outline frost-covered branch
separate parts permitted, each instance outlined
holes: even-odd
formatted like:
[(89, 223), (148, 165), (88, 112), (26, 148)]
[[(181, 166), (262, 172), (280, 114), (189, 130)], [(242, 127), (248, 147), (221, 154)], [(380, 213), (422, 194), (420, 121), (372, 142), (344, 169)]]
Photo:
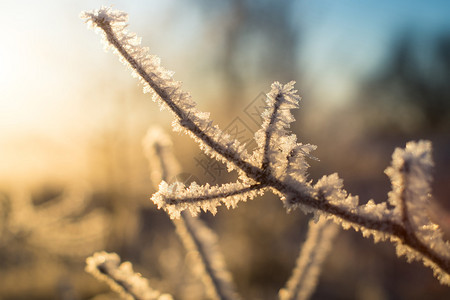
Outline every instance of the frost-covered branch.
[(84, 13), (83, 17), (89, 23), (103, 32), (108, 45), (112, 46), (114, 50), (142, 81), (145, 91), (153, 90), (157, 101), (164, 107), (169, 108), (175, 115), (174, 130), (185, 132), (196, 140), (205, 153), (227, 164), (230, 170), (237, 170), (239, 174), (239, 181), (221, 187), (215, 186), (192, 184), (187, 188), (178, 182), (172, 185), (162, 184), (158, 193), (151, 199), (173, 217), (179, 217), (181, 211), (188, 209), (195, 214), (202, 209), (214, 212), (219, 203), (216, 196), (233, 193), (232, 202), (222, 201), (229, 207), (235, 207), (237, 201), (252, 198), (268, 189), (279, 195), (288, 210), (299, 208), (333, 220), (345, 228), (353, 228), (361, 231), (364, 236), (373, 236), (375, 240), (390, 240), (396, 245), (397, 253), (406, 255), (408, 260), (416, 259), (431, 267), (441, 283), (450, 284), (450, 245), (444, 241), (437, 225), (432, 223), (427, 216), (424, 203), (428, 200), (431, 159), (431, 144), (427, 142), (408, 143), (405, 150), (395, 150), (392, 167), (388, 173), (391, 177), (394, 189), (390, 196), (391, 207), (385, 202), (378, 204), (371, 201), (364, 205), (359, 205), (358, 197), (350, 195), (343, 189), (343, 181), (335, 174), (325, 176), (314, 184), (307, 180), (306, 170), (308, 166), (307, 159), (315, 146), (298, 143), (295, 135), (288, 133), (289, 124), (295, 120), (289, 110), (297, 107), (300, 99), (291, 82), (284, 85), (275, 81), (267, 98), (267, 108), (263, 115), (263, 126), (254, 136), (259, 147), (250, 155), (240, 143), (221, 131), (209, 118), (209, 114), (200, 112), (188, 93), (182, 91), (179, 83), (173, 80), (172, 74), (161, 67), (158, 59), (148, 53), (148, 49), (140, 47), (140, 39), (126, 31), (127, 17), (125, 13), (114, 11), (107, 7), (96, 11)]
[(157, 187), (161, 181), (168, 181), (180, 173), (180, 167), (178, 162), (173, 153), (173, 144), (171, 138), (166, 134), (162, 128), (154, 126), (154, 127), (149, 128), (142, 142), (143, 151), (149, 163), (149, 169), (153, 185)]
[(242, 298), (237, 293), (231, 276), (226, 267), (224, 258), (219, 248), (217, 235), (203, 223), (200, 219), (190, 216), (184, 212), (179, 220), (174, 220), (178, 234), (184, 245), (187, 251), (196, 253), (195, 258), (196, 267), (195, 271), (199, 273), (205, 285), (207, 295), (212, 299), (238, 299)]
[[(195, 254), (193, 268), (195, 272), (199, 274), (205, 286), (207, 295), (212, 299), (225, 299), (223, 300), (241, 299), (236, 290), (230, 272), (227, 270), (224, 258), (219, 248), (217, 235), (210, 229), (198, 218), (189, 216), (186, 212), (181, 212), (178, 219), (171, 218), (174, 224), (178, 235), (187, 251)], [(144, 152), (148, 159), (152, 176), (153, 183), (163, 180), (164, 184), (170, 178), (175, 176), (179, 165), (172, 151), (172, 143), (169, 137), (159, 128), (150, 128), (143, 142)], [(220, 198), (219, 194), (216, 198)]]
[(121, 294), (125, 299), (136, 300), (170, 300), (173, 298), (168, 294), (162, 294), (158, 291), (154, 290), (148, 285), (148, 281), (139, 274), (134, 272), (131, 262), (125, 262), (121, 263), (120, 258), (116, 253), (98, 252), (86, 259), (86, 271), (92, 274), (98, 279), (107, 283), (111, 288), (113, 290)]
[(331, 249), (331, 244), (337, 232), (337, 226), (330, 221), (322, 218), (316, 222), (312, 219), (309, 223), (309, 228), (306, 240), (301, 249), (300, 255), (297, 259), (296, 266), (291, 277), (284, 288), (279, 291), (279, 300), (300, 300), (309, 299), (317, 284), (322, 265), (328, 253)]
[(183, 183), (177, 182), (170, 185), (163, 181), (159, 187), (159, 191), (152, 196), (152, 201), (160, 208), (162, 208), (168, 212), (171, 218), (178, 218), (183, 210), (189, 209), (193, 215), (197, 215), (201, 209), (206, 212), (209, 211), (214, 214), (217, 212), (217, 207), (223, 204), (228, 208), (235, 208), (238, 202), (253, 198), (262, 194), (261, 189), (268, 185), (261, 183), (250, 185), (246, 185), (240, 182), (224, 184), (219, 186), (211, 186), (208, 184), (201, 186), (194, 182), (190, 184), (187, 189)]
[(267, 175), (274, 172), (281, 173), (286, 167), (286, 158), (291, 154), (293, 149), (296, 145), (296, 139), (295, 135), (288, 135), (287, 129), (290, 123), (295, 120), (290, 110), (298, 107), (300, 99), (293, 87), (296, 82), (293, 81), (285, 85), (278, 83), (274, 83), (271, 91), (267, 96), (267, 107), (262, 116), (264, 121), (260, 130), (255, 135), (255, 139), (259, 146), (263, 151), (262, 158), (257, 159), (262, 160), (261, 168)]
[(168, 108), (176, 115), (176, 120), (173, 124), (175, 129), (179, 131), (185, 129), (188, 134), (196, 140), (204, 151), (228, 164), (229, 168), (234, 169), (233, 165), (248, 171), (256, 168), (243, 159), (248, 156), (244, 146), (222, 131), (209, 120), (209, 114), (198, 111), (195, 103), (191, 98), (190, 94), (181, 90), (181, 83), (172, 79), (173, 73), (161, 67), (159, 58), (148, 53), (148, 49), (140, 47), (140, 40), (135, 34), (127, 33), (126, 28), (127, 14), (119, 11), (114, 11), (110, 8), (103, 7), (99, 10), (82, 13), (81, 17), (91, 26), (101, 29), (104, 34), (107, 47), (113, 47), (115, 51), (121, 58), (133, 71), (133, 75), (139, 77), (144, 87), (144, 92), (154, 91), (155, 95), (154, 100), (158, 102), (162, 108)]

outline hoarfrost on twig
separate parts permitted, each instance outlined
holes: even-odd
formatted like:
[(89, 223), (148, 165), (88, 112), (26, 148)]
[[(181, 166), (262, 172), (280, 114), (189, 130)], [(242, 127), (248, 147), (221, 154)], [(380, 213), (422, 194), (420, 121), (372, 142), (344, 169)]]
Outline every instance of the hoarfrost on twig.
[(387, 171), (393, 182), (393, 191), (389, 196), (393, 209), (385, 202), (376, 204), (373, 200), (364, 205), (358, 205), (358, 198), (347, 193), (343, 188), (343, 182), (336, 174), (325, 176), (314, 185), (306, 179), (307, 158), (315, 146), (299, 144), (294, 136), (287, 131), (294, 119), (290, 111), (298, 106), (299, 97), (293, 87), (294, 83), (282, 84), (275, 82), (268, 96), (267, 108), (263, 115), (263, 126), (254, 136), (259, 147), (250, 156), (243, 145), (215, 126), (208, 114), (199, 111), (188, 93), (181, 90), (181, 84), (172, 79), (173, 73), (162, 68), (158, 58), (148, 53), (148, 49), (140, 47), (140, 39), (126, 31), (126, 14), (105, 8), (85, 13), (81, 16), (89, 23), (103, 32), (106, 42), (132, 70), (134, 75), (140, 78), (146, 92), (153, 89), (156, 101), (163, 107), (169, 109), (175, 114), (174, 129), (185, 132), (200, 144), (200, 148), (210, 156), (227, 164), (230, 170), (238, 170), (239, 181), (221, 186), (198, 185), (194, 183), (187, 187), (180, 183), (169, 185), (162, 181), (160, 191), (151, 198), (161, 208), (166, 209), (172, 217), (179, 217), (186, 208), (196, 215), (201, 209), (215, 213), (218, 205), (223, 204), (235, 208), (237, 201), (251, 198), (269, 189), (281, 197), (288, 211), (298, 207), (305, 211), (315, 213), (316, 218), (323, 216), (347, 228), (359, 229), (364, 236), (373, 236), (375, 240), (391, 240), (396, 246), (397, 253), (406, 255), (408, 260), (415, 259), (422, 260), (426, 266), (430, 266), (441, 283), (450, 285), (450, 254), (448, 242), (443, 241), (439, 228), (428, 219), (425, 205), (428, 200), (431, 162), (431, 143), (423, 141), (408, 143), (405, 150), (395, 150), (392, 167)]
[[(206, 294), (212, 299), (241, 299), (236, 290), (230, 273), (226, 267), (225, 260), (219, 248), (217, 235), (199, 218), (189, 216), (186, 212), (182, 212), (178, 215), (179, 219), (175, 219), (176, 213), (166, 209), (176, 227), (176, 231), (187, 251), (192, 254), (194, 258), (192, 266), (193, 270), (199, 275), (203, 282), (206, 289)], [(179, 165), (173, 153), (172, 144), (169, 136), (157, 127), (152, 127), (148, 131), (146, 136), (143, 141), (144, 151), (148, 159), (153, 181), (155, 182), (166, 180), (171, 177), (175, 177)], [(179, 185), (182, 183), (175, 183)]]
[(331, 249), (331, 244), (337, 232), (337, 226), (330, 221), (322, 218), (316, 222), (312, 219), (309, 223), (307, 238), (305, 242), (302, 246), (300, 254), (297, 259), (296, 266), (291, 276), (286, 285), (286, 287), (280, 290), (279, 295), (280, 300), (300, 300), (309, 299), (313, 292), (317, 284), (321, 269), (326, 256)]
[(162, 294), (158, 291), (151, 288), (148, 283), (147, 279), (143, 278), (139, 273), (134, 273), (131, 262), (125, 262), (121, 263), (120, 257), (115, 253), (98, 252), (86, 259), (86, 271), (90, 273), (100, 280), (105, 282), (115, 291), (121, 294), (124, 298), (132, 300), (138, 299), (143, 300), (170, 300), (173, 298), (168, 294)]

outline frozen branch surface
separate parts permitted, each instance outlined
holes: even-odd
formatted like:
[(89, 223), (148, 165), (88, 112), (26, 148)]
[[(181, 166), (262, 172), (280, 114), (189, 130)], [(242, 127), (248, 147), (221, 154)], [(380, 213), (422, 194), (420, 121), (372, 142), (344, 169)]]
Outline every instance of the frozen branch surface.
[(296, 266), (291, 277), (288, 281), (285, 288), (281, 289), (279, 293), (279, 300), (305, 300), (310, 298), (317, 284), (322, 265), (328, 253), (331, 249), (332, 242), (337, 233), (337, 229), (335, 224), (328, 220), (322, 218), (316, 222), (312, 219), (309, 223), (307, 238), (297, 259)]
[(194, 254), (195, 271), (200, 274), (202, 280), (207, 288), (206, 293), (212, 299), (218, 299), (228, 300), (237, 299), (242, 299), (237, 292), (230, 272), (227, 270), (224, 258), (219, 248), (217, 235), (198, 218), (190, 216), (184, 212), (179, 220), (174, 220), (177, 232), (187, 251)]
[(238, 182), (220, 186), (200, 186), (196, 184), (186, 187), (179, 183), (169, 184), (162, 182), (159, 192), (151, 199), (174, 218), (179, 217), (181, 211), (188, 209), (196, 214), (201, 209), (215, 213), (218, 206), (224, 204), (228, 207), (235, 207), (237, 202), (252, 198), (269, 190), (279, 195), (288, 210), (297, 208), (331, 219), (346, 229), (351, 227), (362, 232), (363, 236), (373, 236), (375, 241), (389, 240), (395, 244), (398, 255), (405, 255), (408, 260), (421, 260), (427, 266), (431, 267), (441, 283), (450, 285), (450, 244), (444, 240), (438, 225), (431, 222), (427, 215), (426, 204), (429, 200), (431, 157), (431, 143), (427, 141), (411, 142), (403, 149), (398, 149), (394, 152), (392, 164), (386, 172), (391, 178), (393, 190), (389, 195), (389, 201), (378, 204), (371, 201), (364, 205), (358, 205), (358, 197), (350, 195), (343, 189), (343, 181), (335, 174), (325, 176), (314, 184), (307, 180), (307, 159), (315, 146), (302, 144), (296, 141), (296, 136), (289, 132), (289, 124), (295, 120), (289, 110), (297, 107), (300, 100), (293, 82), (284, 85), (275, 81), (267, 97), (267, 108), (263, 115), (263, 126), (254, 136), (259, 147), (251, 154), (247, 153), (244, 146), (222, 131), (210, 119), (208, 113), (200, 112), (189, 94), (181, 90), (181, 84), (172, 79), (173, 73), (161, 68), (159, 58), (148, 53), (148, 49), (140, 46), (140, 39), (126, 30), (127, 14), (108, 8), (81, 14), (89, 24), (103, 32), (107, 46), (113, 48), (123, 61), (143, 83), (145, 92), (154, 91), (154, 99), (164, 108), (170, 109), (175, 114), (174, 129), (186, 133), (199, 143), (201, 149), (210, 156), (227, 164), (230, 170), (237, 170), (239, 174)]
[[(188, 253), (192, 254), (193, 260), (191, 266), (194, 272), (200, 277), (204, 284), (206, 293), (210, 299), (237, 300), (241, 298), (237, 292), (230, 272), (226, 268), (225, 260), (220, 249), (217, 236), (203, 221), (198, 218), (189, 216), (186, 212), (180, 212), (180, 219), (172, 219), (176, 229), (176, 231)], [(144, 152), (148, 160), (153, 182), (166, 181), (170, 178), (175, 177), (179, 169), (179, 165), (173, 153), (172, 143), (169, 136), (163, 132), (163, 130), (157, 127), (152, 127), (148, 131), (146, 136), (143, 141)]]
[(136, 300), (172, 300), (173, 298), (167, 294), (162, 294), (158, 291), (154, 290), (148, 285), (148, 281), (139, 274), (134, 272), (131, 262), (120, 263), (120, 258), (116, 253), (98, 252), (86, 259), (86, 271), (90, 273), (100, 280), (106, 282), (111, 288), (113, 290), (121, 294), (125, 299)]

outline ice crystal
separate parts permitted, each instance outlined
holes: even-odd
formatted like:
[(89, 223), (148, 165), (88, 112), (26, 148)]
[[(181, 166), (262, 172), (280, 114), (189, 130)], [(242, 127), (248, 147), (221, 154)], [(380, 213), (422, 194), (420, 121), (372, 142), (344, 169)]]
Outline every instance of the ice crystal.
[[(433, 223), (429, 217), (429, 205), (431, 189), (430, 184), (432, 179), (430, 170), (433, 166), (431, 154), (431, 143), (428, 141), (420, 141), (418, 142), (408, 142), (405, 149), (397, 148), (393, 153), (391, 166), (386, 169), (386, 174), (390, 177), (393, 189), (389, 194), (389, 201), (393, 208), (395, 219), (403, 224), (406, 231), (417, 240), (416, 243), (423, 245), (429, 248), (430, 254), (442, 259), (450, 259), (450, 245), (448, 241), (444, 241), (443, 234), (438, 225)], [(438, 278), (444, 283), (450, 284), (450, 275), (430, 261), (429, 258), (423, 256), (409, 247), (403, 245), (403, 243), (398, 243), (397, 252), (400, 255), (405, 255), (408, 260), (415, 260), (422, 259), (426, 265), (430, 265)]]
[(290, 123), (295, 120), (290, 110), (298, 107), (300, 98), (294, 89), (295, 82), (292, 81), (285, 85), (278, 82), (273, 83), (271, 91), (267, 95), (267, 109), (262, 113), (263, 123), (261, 129), (255, 133), (255, 139), (260, 149), (260, 158), (262, 165), (262, 169), (266, 170), (270, 169), (271, 171), (275, 172), (278, 177), (284, 174), (287, 167), (287, 157), (296, 145), (296, 135), (288, 135), (287, 127), (289, 129)]
[(187, 189), (183, 183), (177, 182), (169, 185), (164, 180), (159, 187), (159, 191), (152, 196), (152, 200), (158, 207), (167, 211), (171, 218), (179, 218), (181, 212), (188, 208), (193, 215), (197, 215), (201, 210), (208, 211), (216, 215), (217, 211), (217, 207), (223, 204), (228, 208), (236, 208), (238, 201), (245, 201), (248, 199), (252, 199), (262, 193), (256, 185), (247, 185), (241, 182), (230, 183), (217, 186), (211, 186), (208, 184), (200, 185), (195, 182), (191, 183)]

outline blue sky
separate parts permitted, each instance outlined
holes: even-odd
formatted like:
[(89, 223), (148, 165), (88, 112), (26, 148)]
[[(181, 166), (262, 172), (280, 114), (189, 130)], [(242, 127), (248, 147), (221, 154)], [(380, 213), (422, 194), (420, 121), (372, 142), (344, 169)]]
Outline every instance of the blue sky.
[(436, 35), (446, 31), (450, 34), (450, 1), (422, 1), (418, 0), (406, 1), (380, 1), (323, 0), (315, 1), (309, 0), (301, 3), (293, 14), (301, 14), (297, 22), (306, 29), (304, 44), (307, 56), (305, 61), (309, 68), (312, 80), (320, 80), (320, 78), (327, 78), (342, 89), (349, 85), (357, 84), (358, 78), (376, 70), (389, 52), (391, 46), (396, 38), (410, 28), (417, 36), (418, 47), (426, 51), (428, 44)]

